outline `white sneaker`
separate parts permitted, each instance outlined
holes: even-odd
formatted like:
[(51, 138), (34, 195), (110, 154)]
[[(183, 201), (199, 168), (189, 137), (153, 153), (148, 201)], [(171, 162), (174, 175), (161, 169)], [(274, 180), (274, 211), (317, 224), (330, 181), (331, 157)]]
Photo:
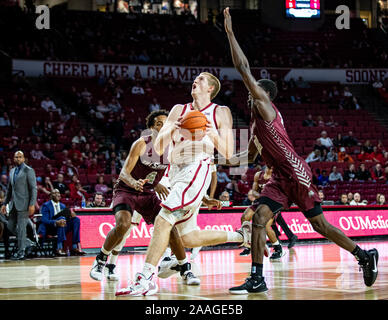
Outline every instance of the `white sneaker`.
[(153, 276), (153, 274), (151, 275), (149, 279), (146, 279), (144, 275), (141, 273), (137, 273), (135, 277), (135, 279), (136, 279), (131, 291), (131, 292), (127, 293), (132, 296), (144, 296), (153, 295), (157, 293), (158, 291), (158, 285), (152, 280)]
[(243, 243), (239, 246), (245, 246), (243, 247), (250, 248), (251, 246), (251, 242), (252, 226), (250, 222), (248, 221), (244, 221), (240, 229), (236, 230), (238, 232), (243, 235)]
[(200, 279), (194, 275), (191, 271), (186, 271), (182, 276), (183, 282), (187, 285), (200, 285)]
[(92, 269), (91, 269), (89, 274), (91, 278), (95, 280), (100, 281), (103, 279), (103, 272), (105, 265), (105, 264), (100, 262), (95, 259), (92, 266)]
[(106, 264), (105, 267), (104, 271), (105, 275), (106, 278), (111, 281), (117, 281), (119, 280), (119, 276), (116, 272), (116, 265), (114, 264)]
[(169, 257), (165, 257), (161, 262), (158, 268), (158, 277), (161, 278), (167, 278), (171, 276), (180, 271), (180, 266), (179, 266), (177, 258), (175, 256), (171, 256)]
[(127, 288), (123, 288), (116, 291), (115, 296), (120, 296), (129, 295), (134, 289), (134, 284), (132, 283), (131, 282)]
[(192, 254), (191, 252), (190, 260), (193, 261), (198, 255), (202, 247), (202, 246), (200, 247), (196, 247), (192, 249)]

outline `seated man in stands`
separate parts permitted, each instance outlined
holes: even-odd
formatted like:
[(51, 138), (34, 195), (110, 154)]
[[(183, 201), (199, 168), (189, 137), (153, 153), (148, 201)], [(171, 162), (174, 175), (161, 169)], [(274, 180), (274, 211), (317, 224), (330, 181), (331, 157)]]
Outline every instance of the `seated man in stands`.
[(375, 167), (371, 170), (371, 176), (374, 182), (385, 182), (386, 180), (385, 172), (384, 171), (380, 163), (377, 163)]
[(333, 165), (332, 170), (329, 176), (329, 180), (330, 182), (343, 181), (343, 178), (340, 172), (337, 171), (337, 167)]
[(354, 193), (354, 196), (352, 201), (350, 201), (350, 205), (367, 205), (367, 201), (365, 200), (361, 201), (361, 197), (359, 193)]
[(227, 191), (223, 191), (225, 192), (222, 192), (219, 198), (219, 199), (222, 203), (222, 205), (228, 207), (226, 206), (231, 206), (232, 204), (232, 202), (230, 200), (230, 196), (228, 192)]
[(335, 201), (335, 205), (349, 205), (348, 201), (348, 197), (346, 193), (342, 193), (344, 194), (341, 194), (340, 201), (339, 199), (336, 203)]
[(356, 178), (361, 181), (370, 181), (372, 180), (370, 171), (367, 169), (366, 168), (364, 163), (361, 163), (360, 166), (359, 171), (358, 169)]
[(66, 256), (67, 254), (64, 250), (63, 243), (66, 239), (66, 234), (72, 230), (72, 244), (71, 255), (84, 255), (85, 253), (80, 248), (80, 219), (75, 214), (73, 210), (66, 208), (64, 204), (60, 202), (61, 195), (58, 189), (54, 189), (51, 193), (51, 199), (42, 205), (40, 211), (42, 215), (41, 223), (37, 232), (45, 238), (48, 235), (58, 235), (57, 244), (57, 252), (58, 256)]
[(344, 180), (347, 181), (356, 181), (357, 179), (356, 177), (357, 173), (355, 169), (355, 165), (354, 164), (350, 164), (349, 167), (349, 169), (344, 172)]
[(88, 204), (87, 207), (93, 208), (94, 207), (106, 207), (105, 202), (104, 196), (103, 193), (99, 192), (96, 192), (94, 196), (93, 201)]
[(68, 186), (64, 183), (64, 175), (61, 173), (59, 173), (57, 177), (57, 180), (53, 182), (53, 187), (56, 189), (58, 189), (61, 195), (65, 195), (67, 198), (70, 194), (70, 191)]

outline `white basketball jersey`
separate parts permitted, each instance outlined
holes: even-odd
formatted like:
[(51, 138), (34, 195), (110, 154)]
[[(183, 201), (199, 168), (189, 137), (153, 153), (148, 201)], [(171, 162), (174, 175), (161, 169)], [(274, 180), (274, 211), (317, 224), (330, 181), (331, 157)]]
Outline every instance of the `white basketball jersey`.
[[(207, 135), (200, 141), (195, 141), (184, 139), (177, 129), (174, 134), (170, 143), (168, 157), (169, 164), (187, 164), (208, 158), (213, 159), (214, 151), (214, 145)], [(207, 118), (207, 119), (214, 129), (218, 130), (218, 125), (216, 121), (216, 110), (226, 106), (220, 106), (211, 102), (209, 105), (198, 111), (202, 112)], [(183, 118), (186, 114), (194, 109), (191, 103), (184, 105), (181, 115)]]

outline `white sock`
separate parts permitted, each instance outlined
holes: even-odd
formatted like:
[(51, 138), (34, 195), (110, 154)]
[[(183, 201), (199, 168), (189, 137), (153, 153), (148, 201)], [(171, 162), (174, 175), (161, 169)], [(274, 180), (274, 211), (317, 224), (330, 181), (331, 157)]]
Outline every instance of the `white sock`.
[(236, 232), (227, 232), (227, 242), (231, 242), (242, 243), (244, 240), (243, 236), (240, 233)]
[(182, 260), (178, 260), (179, 265), (183, 265), (188, 262), (187, 257), (184, 257), (186, 258)]
[(101, 253), (102, 252), (107, 255), (109, 256), (111, 252), (112, 251), (109, 251), (104, 248), (104, 245), (101, 249)]
[(276, 242), (272, 243), (272, 245), (280, 245), (279, 241), (277, 240)]
[(149, 279), (154, 273), (155, 275), (156, 269), (156, 267), (151, 264), (147, 263), (145, 263), (143, 269), (142, 274), (146, 277), (144, 278)]
[(117, 260), (118, 258), (118, 254), (116, 255), (112, 254), (109, 256), (108, 263), (108, 264), (112, 264), (116, 265)]

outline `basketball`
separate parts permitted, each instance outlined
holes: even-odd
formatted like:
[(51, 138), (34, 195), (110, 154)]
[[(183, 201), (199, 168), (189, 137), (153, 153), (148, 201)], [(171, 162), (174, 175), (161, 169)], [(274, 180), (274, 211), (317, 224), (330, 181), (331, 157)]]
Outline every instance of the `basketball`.
[(207, 119), (205, 115), (199, 111), (195, 110), (188, 112), (184, 117), (181, 124), (181, 128), (188, 130), (192, 133), (195, 133), (196, 130), (201, 130), (205, 131), (206, 129)]

